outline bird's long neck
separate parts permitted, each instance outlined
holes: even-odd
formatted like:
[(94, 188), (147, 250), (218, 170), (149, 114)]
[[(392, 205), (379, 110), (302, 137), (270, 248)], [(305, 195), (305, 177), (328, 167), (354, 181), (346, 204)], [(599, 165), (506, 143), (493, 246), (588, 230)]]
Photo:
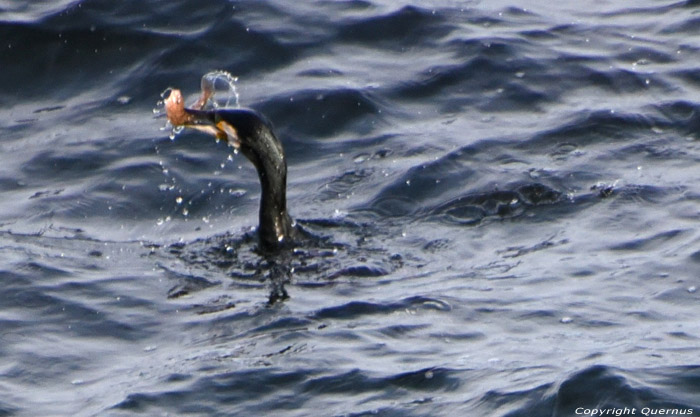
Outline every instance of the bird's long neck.
[(292, 229), (292, 220), (287, 212), (286, 201), (286, 185), (287, 167), (284, 152), (281, 144), (272, 131), (261, 125), (256, 131), (258, 138), (253, 145), (242, 144), (241, 150), (244, 154), (256, 167), (261, 185), (261, 199), (259, 215), (259, 233), (261, 244), (265, 250), (271, 250), (279, 247), (291, 237)]

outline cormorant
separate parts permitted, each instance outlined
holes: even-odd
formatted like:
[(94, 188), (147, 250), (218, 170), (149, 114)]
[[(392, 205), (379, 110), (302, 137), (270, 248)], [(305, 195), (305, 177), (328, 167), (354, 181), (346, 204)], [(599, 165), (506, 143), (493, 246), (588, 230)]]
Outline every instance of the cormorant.
[(271, 125), (262, 115), (251, 109), (220, 109), (206, 110), (202, 109), (213, 94), (213, 88), (208, 88), (203, 82), (202, 95), (191, 108), (185, 108), (181, 92), (173, 88), (164, 103), (168, 119), (172, 125), (195, 129), (214, 136), (218, 140), (225, 140), (252, 162), (257, 171), (261, 185), (261, 193), (258, 234), (261, 248), (265, 251), (276, 251), (291, 240), (296, 232), (295, 225), (287, 211), (286, 202), (286, 187), (287, 165), (282, 145), (275, 135)]

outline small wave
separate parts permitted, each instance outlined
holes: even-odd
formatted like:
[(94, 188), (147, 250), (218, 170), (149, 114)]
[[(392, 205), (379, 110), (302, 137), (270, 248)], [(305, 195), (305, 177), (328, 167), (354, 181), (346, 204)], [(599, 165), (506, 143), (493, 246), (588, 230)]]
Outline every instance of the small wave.
[(315, 395), (340, 394), (348, 395), (385, 390), (391, 388), (398, 388), (410, 390), (415, 392), (434, 391), (452, 391), (458, 389), (461, 385), (460, 379), (453, 370), (443, 368), (428, 368), (384, 377), (375, 377), (359, 370), (354, 370), (347, 373), (313, 379), (304, 383), (302, 392)]
[(339, 319), (350, 320), (367, 315), (385, 315), (400, 311), (411, 310), (415, 311), (426, 310), (435, 310), (445, 312), (451, 311), (450, 305), (446, 301), (420, 296), (403, 299), (399, 302), (388, 304), (381, 304), (369, 302), (361, 302), (357, 301), (348, 303), (344, 305), (331, 307), (320, 310), (314, 314), (313, 319)]
[(634, 408), (637, 415), (642, 415), (643, 410), (651, 415), (665, 414), (682, 415), (696, 414), (700, 406), (693, 394), (692, 386), (697, 384), (699, 369), (693, 366), (636, 370), (627, 370), (601, 365), (595, 365), (575, 373), (559, 384), (551, 383), (545, 384), (523, 391), (504, 392), (500, 391), (492, 391), (483, 396), (480, 401), (484, 407), (493, 411), (500, 410), (512, 410), (504, 414), (510, 417), (520, 417), (545, 415), (570, 416), (586, 414), (591, 416), (594, 409), (599, 413), (604, 410), (613, 415), (625, 413), (630, 414)]
[(398, 47), (395, 45), (414, 44), (421, 44), (427, 39), (437, 39), (449, 33), (452, 29), (451, 25), (445, 23), (445, 21), (440, 15), (425, 9), (413, 6), (405, 6), (400, 9), (382, 16), (375, 16), (342, 25), (338, 31), (337, 40), (343, 42), (356, 42), (364, 44), (369, 42), (392, 49)]
[(430, 215), (443, 218), (447, 221), (465, 225), (478, 224), (487, 217), (496, 216), (500, 218), (507, 218), (521, 215), (529, 208), (539, 206), (555, 204), (563, 200), (563, 193), (539, 183), (532, 183), (518, 186), (512, 191), (496, 191), (480, 194), (474, 194), (460, 197), (431, 210)]
[(641, 238), (615, 245), (611, 250), (624, 251), (634, 251), (658, 249), (661, 246), (663, 246), (681, 236), (687, 235), (689, 231), (685, 230), (672, 230), (665, 232), (659, 233), (649, 237)]
[(631, 113), (614, 112), (598, 110), (577, 115), (573, 121), (535, 135), (530, 139), (520, 144), (517, 148), (538, 152), (563, 142), (575, 144), (580, 147), (585, 147), (600, 141), (619, 140), (627, 141), (633, 133), (642, 133), (647, 134), (655, 126), (662, 126), (666, 124), (649, 116)]
[(312, 137), (331, 137), (349, 131), (359, 134), (372, 132), (372, 125), (382, 121), (381, 111), (383, 107), (369, 90), (347, 89), (333, 89), (329, 90), (309, 90), (301, 91), (289, 96), (282, 96), (268, 99), (258, 107), (278, 126), (282, 127), (282, 131), (291, 136)]
[(19, 3), (11, 3), (3, 4), (3, 8), (0, 11), (0, 22), (15, 22), (30, 23), (39, 22), (48, 17), (62, 13), (70, 9), (78, 1), (74, 0), (58, 0), (48, 3), (41, 2)]

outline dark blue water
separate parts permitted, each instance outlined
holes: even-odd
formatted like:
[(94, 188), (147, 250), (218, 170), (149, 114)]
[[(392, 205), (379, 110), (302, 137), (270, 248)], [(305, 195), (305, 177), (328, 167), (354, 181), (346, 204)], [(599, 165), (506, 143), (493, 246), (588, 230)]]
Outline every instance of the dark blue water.
[[(700, 3), (696, 1), (587, 1), (579, 2), (435, 1), (410, 4), (385, 1), (18, 1), (2, 0), (0, 10), (0, 416), (571, 416), (634, 409), (634, 415), (700, 414), (700, 167)], [(273, 259), (258, 255), (253, 229), (257, 224), (259, 185), (252, 164), (223, 144), (192, 131), (171, 140), (152, 110), (165, 87), (178, 87), (191, 99), (197, 96), (201, 75), (220, 68), (237, 76), (241, 104), (261, 111), (273, 122), (288, 154), (290, 213), (315, 240)]]

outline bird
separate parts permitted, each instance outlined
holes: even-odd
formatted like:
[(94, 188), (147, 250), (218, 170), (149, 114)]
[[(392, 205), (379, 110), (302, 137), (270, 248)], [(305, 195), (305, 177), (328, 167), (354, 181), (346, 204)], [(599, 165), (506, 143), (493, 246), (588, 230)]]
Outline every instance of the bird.
[(255, 166), (261, 186), (261, 194), (259, 212), (259, 225), (257, 229), (260, 249), (264, 252), (275, 252), (289, 245), (298, 234), (297, 226), (287, 211), (286, 191), (287, 181), (287, 165), (283, 146), (275, 134), (272, 125), (263, 115), (252, 109), (238, 108), (228, 108), (204, 110), (205, 105), (213, 95), (213, 86), (203, 83), (201, 96), (196, 103), (189, 107), (185, 107), (181, 90), (171, 88), (169, 96), (164, 101), (167, 118), (173, 126), (193, 129), (225, 141), (243, 154)]

